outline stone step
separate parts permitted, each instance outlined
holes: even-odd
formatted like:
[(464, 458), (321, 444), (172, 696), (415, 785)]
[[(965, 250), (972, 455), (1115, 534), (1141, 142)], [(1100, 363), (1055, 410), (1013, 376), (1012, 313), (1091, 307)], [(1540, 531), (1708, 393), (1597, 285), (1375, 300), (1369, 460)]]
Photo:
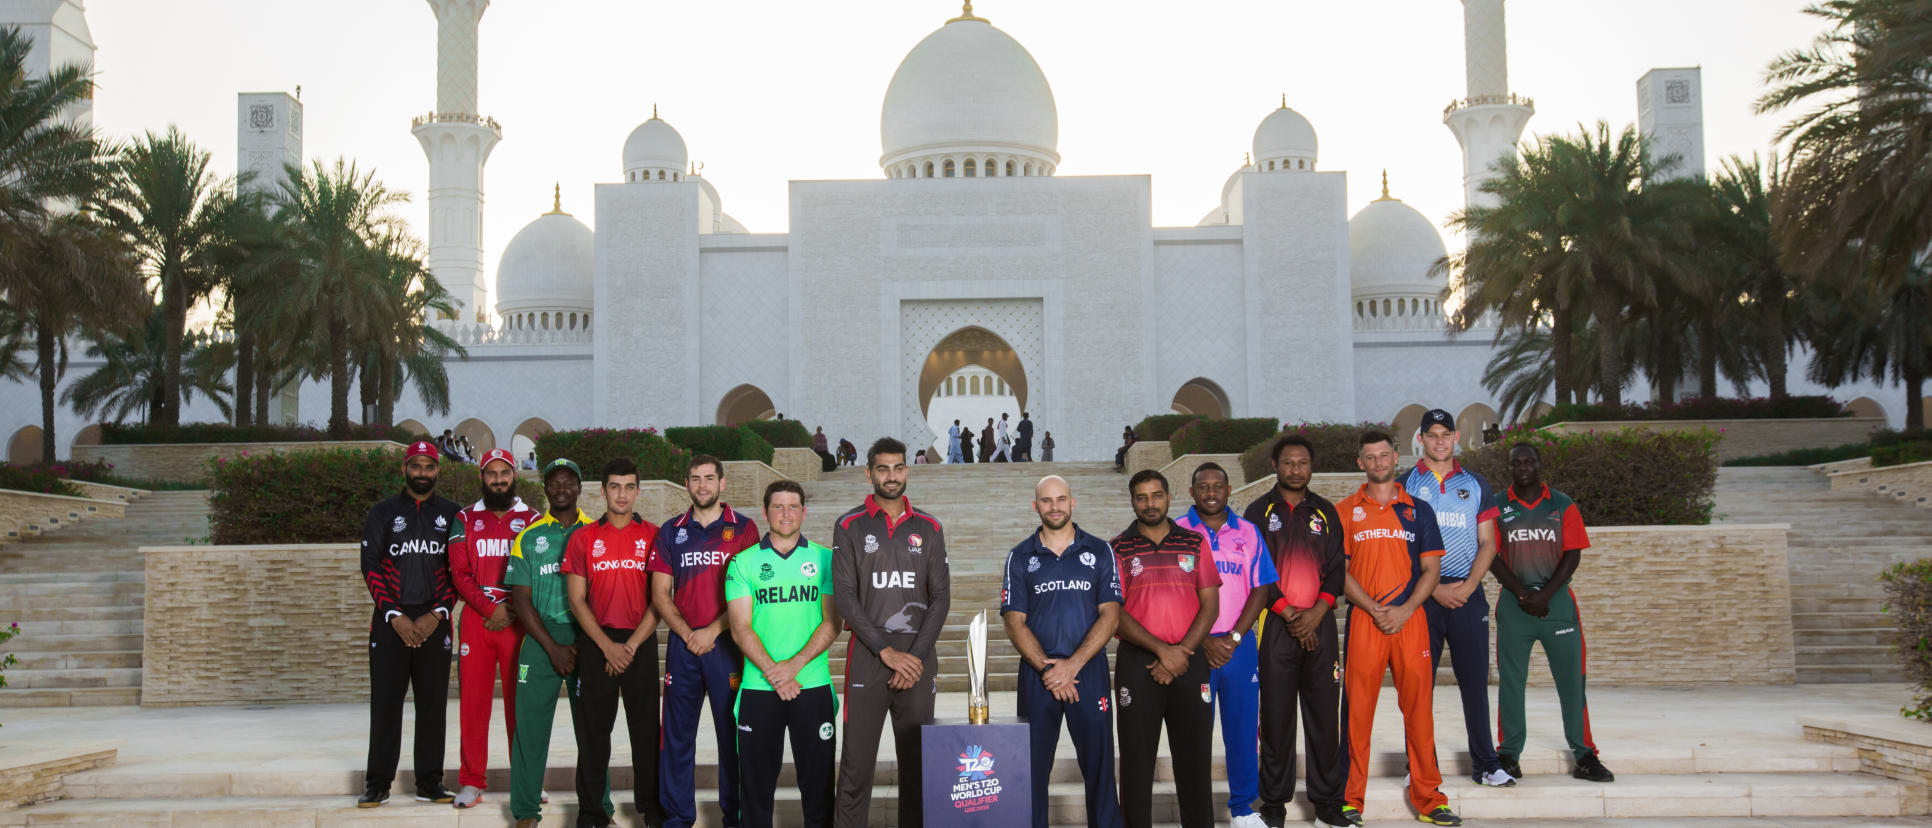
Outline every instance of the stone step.
[(144, 582), (144, 572), (136, 570), (130, 571), (68, 572), (0, 572), (0, 585), (89, 583)]
[(19, 606), (11, 612), (12, 619), (21, 622), (24, 630), (27, 622), (135, 620), (143, 619), (143, 607), (140, 603), (99, 605), (88, 603), (86, 598), (56, 606)]
[[(1615, 784), (1597, 785), (1564, 777), (1532, 778), (1513, 788), (1495, 789), (1452, 783), (1443, 786), (1451, 807), (1468, 819), (1567, 819), (1788, 816), (1890, 817), (1899, 815), (1910, 795), (1905, 784), (1862, 774), (1770, 774), (1622, 775)], [(382, 808), (357, 809), (351, 796), (235, 797), (133, 799), (69, 799), (0, 813), (0, 825), (85, 824), (128, 826), (229, 825), (271, 826), (359, 824), (446, 826), (507, 825), (507, 796), (497, 792), (476, 808), (463, 811), (415, 802), (404, 793)], [(1411, 819), (1400, 779), (1378, 777), (1369, 783), (1363, 816), (1371, 820)], [(1084, 793), (1080, 782), (1050, 783), (1048, 822), (1055, 825), (1084, 823)], [(897, 807), (897, 786), (879, 785), (873, 793), (872, 824), (889, 824)], [(1153, 791), (1153, 821), (1177, 821), (1172, 782), (1156, 782)], [(568, 825), (574, 816), (574, 794), (553, 792), (544, 825)], [(776, 794), (779, 819), (785, 824), (798, 824), (798, 791), (781, 785)], [(720, 825), (715, 798), (699, 797), (700, 826)], [(1314, 815), (1301, 801), (1289, 805), (1290, 818), (1304, 822)], [(630, 794), (614, 785), (613, 797), (621, 812), (630, 812)], [(1225, 798), (1225, 782), (1216, 784), (1217, 802)]]
[(1898, 632), (1895, 627), (1878, 628), (1800, 629), (1794, 629), (1795, 644), (1800, 647), (1825, 646), (1891, 646)]
[(1889, 614), (1877, 611), (1840, 611), (1836, 612), (1802, 612), (1792, 614), (1793, 629), (1804, 630), (1840, 629), (1853, 628), (1871, 628), (1896, 629), (1892, 626), (1893, 618)]
[(140, 651), (143, 646), (143, 637), (139, 632), (123, 633), (24, 634), (7, 642), (6, 649), (18, 653), (39, 652)]
[(139, 668), (142, 663), (143, 652), (137, 649), (128, 651), (36, 652), (15, 652), (17, 660), (16, 668), (22, 670), (82, 669), (103, 668)]
[(133, 667), (35, 669), (11, 668), (6, 673), (8, 688), (39, 689), (103, 687), (140, 687), (142, 669), (138, 665)]
[(10, 686), (0, 690), (0, 708), (57, 707), (114, 706), (137, 705), (140, 699), (139, 687), (28, 688), (17, 688)]
[(1818, 645), (1812, 646), (1800, 645), (1795, 648), (1796, 662), (1801, 665), (1822, 667), (1839, 666), (1856, 666), (1879, 667), (1894, 665), (1897, 657), (1893, 646), (1887, 645)]
[(1896, 665), (1883, 666), (1877, 665), (1859, 666), (1837, 665), (1807, 665), (1801, 661), (1796, 668), (1796, 681), (1801, 684), (1900, 682), (1907, 678), (1903, 668)]
[(141, 634), (144, 623), (137, 617), (132, 619), (32, 621), (21, 622), (20, 627), (22, 637), (70, 634)]

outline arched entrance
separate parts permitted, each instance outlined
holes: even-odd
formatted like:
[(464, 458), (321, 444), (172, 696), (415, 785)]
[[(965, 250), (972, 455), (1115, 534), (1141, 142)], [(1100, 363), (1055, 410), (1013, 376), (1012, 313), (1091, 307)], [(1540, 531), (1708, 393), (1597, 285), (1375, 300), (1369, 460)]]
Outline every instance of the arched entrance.
[(511, 450), (520, 467), (534, 450), (536, 441), (555, 430), (549, 423), (541, 418), (533, 417), (526, 420), (516, 428), (511, 437)]
[(1846, 404), (1846, 409), (1856, 417), (1867, 418), (1873, 417), (1878, 418), (1886, 418), (1884, 406), (1869, 396), (1862, 396)]
[(1016, 426), (1028, 401), (1027, 374), (1015, 349), (1002, 337), (982, 327), (968, 325), (945, 336), (927, 354), (918, 377), (916, 391), (920, 413), (930, 435), (928, 439), (915, 445), (931, 447), (943, 459), (949, 443), (948, 430), (954, 418), (974, 429), (976, 440), (988, 417), (997, 421), (1001, 413), (1008, 414), (1009, 434)]
[(1456, 416), (1457, 429), (1461, 437), (1460, 446), (1464, 451), (1484, 446), (1484, 432), (1492, 425), (1500, 426), (1500, 417), (1495, 409), (1483, 403), (1476, 403), (1468, 406)]
[(407, 419), (397, 424), (397, 427), (406, 431), (419, 437), (430, 437), (431, 433), (426, 425), (419, 421), (414, 419)]
[(1205, 378), (1197, 377), (1182, 385), (1177, 391), (1171, 403), (1172, 410), (1178, 413), (1199, 415), (1211, 419), (1225, 419), (1231, 416), (1232, 410), (1227, 394), (1217, 383)]
[(100, 445), (102, 441), (103, 430), (101, 424), (96, 423), (83, 427), (76, 432), (69, 446), (89, 446)]
[(35, 464), (43, 461), (43, 430), (37, 425), (27, 425), (16, 431), (8, 443), (7, 462), (13, 464)]
[[(1050, 428), (1054, 409), (1051, 393), (1052, 367), (1047, 360), (1045, 306), (1043, 298), (997, 298), (919, 299), (904, 298), (899, 302), (898, 349), (899, 382), (897, 393), (882, 400), (899, 408), (897, 434), (910, 445), (921, 446), (938, 438), (927, 421), (931, 402), (940, 383), (961, 368), (975, 363), (991, 371), (1013, 393), (1015, 407), (1031, 411), (1036, 428)], [(1063, 441), (1062, 458), (1071, 449)]]
[(1421, 421), (1428, 409), (1419, 404), (1411, 404), (1402, 408), (1391, 421), (1391, 434), (1395, 439), (1398, 453), (1413, 458), (1419, 458), (1421, 454), (1419, 431)]
[(455, 427), (454, 431), (455, 435), (468, 438), (474, 453), (478, 457), (496, 448), (496, 440), (493, 432), (488, 425), (476, 418), (471, 418), (465, 420)]
[(717, 425), (735, 425), (756, 420), (771, 419), (776, 413), (775, 405), (766, 393), (754, 385), (742, 384), (724, 394), (717, 407), (716, 420)]

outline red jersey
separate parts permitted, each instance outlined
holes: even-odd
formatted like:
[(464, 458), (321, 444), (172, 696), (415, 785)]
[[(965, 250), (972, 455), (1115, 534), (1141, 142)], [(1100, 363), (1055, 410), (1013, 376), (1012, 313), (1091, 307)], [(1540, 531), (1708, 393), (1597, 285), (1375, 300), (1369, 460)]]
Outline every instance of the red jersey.
[(506, 601), (509, 595), (504, 576), (513, 541), (518, 533), (541, 517), (518, 498), (500, 518), (480, 501), (460, 511), (450, 531), (448, 546), (449, 567), (455, 590), (462, 601), (485, 615), (493, 614), (496, 606)]
[(657, 526), (635, 516), (622, 528), (612, 527), (607, 514), (595, 522), (579, 528), (570, 536), (562, 566), (563, 573), (582, 576), (588, 581), (587, 602), (599, 626), (620, 629), (635, 629), (641, 622), (650, 605), (648, 566), (656, 551)]
[(1184, 638), (1200, 608), (1199, 588), (1219, 588), (1221, 580), (1211, 548), (1203, 535), (1181, 527), (1170, 519), (1167, 536), (1157, 545), (1141, 534), (1136, 525), (1131, 525), (1112, 541), (1121, 589), (1125, 597), (1123, 609), (1153, 636), (1167, 643), (1177, 644)]

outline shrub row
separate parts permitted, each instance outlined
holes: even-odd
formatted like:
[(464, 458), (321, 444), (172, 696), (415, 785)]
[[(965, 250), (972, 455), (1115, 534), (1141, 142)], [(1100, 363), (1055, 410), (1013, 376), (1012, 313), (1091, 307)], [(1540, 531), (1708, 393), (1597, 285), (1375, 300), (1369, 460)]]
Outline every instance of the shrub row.
[[(774, 454), (774, 446), (753, 430), (745, 426), (711, 426), (672, 427), (665, 430), (664, 436), (674, 445), (687, 450), (693, 455), (708, 454), (725, 461), (757, 461), (771, 464)], [(682, 469), (673, 480), (682, 480), (685, 476)]]
[(558, 457), (570, 458), (582, 468), (586, 480), (601, 480), (600, 470), (606, 462), (619, 457), (629, 457), (639, 466), (641, 480), (665, 480), (681, 482), (685, 479), (690, 452), (671, 443), (654, 428), (620, 429), (597, 428), (554, 432), (541, 436), (536, 442), (539, 469)]
[(1147, 416), (1134, 427), (1136, 438), (1142, 441), (1169, 441), (1173, 433), (1188, 423), (1198, 420), (1205, 419), (1202, 415), (1171, 413)]
[(1932, 559), (1921, 559), (1907, 563), (1899, 563), (1880, 574), (1880, 580), (1886, 595), (1884, 610), (1894, 618), (1897, 629), (1894, 640), (1899, 663), (1914, 686), (1912, 704), (1900, 709), (1901, 716), (1924, 721), (1932, 720)]
[(1176, 457), (1191, 454), (1211, 454), (1240, 453), (1278, 432), (1278, 421), (1274, 418), (1238, 418), (1234, 419), (1197, 419), (1183, 425), (1169, 437), (1171, 452)]
[(756, 420), (743, 424), (776, 448), (811, 448), (811, 435), (802, 422), (797, 420), (787, 419), (783, 420)]
[(1556, 406), (1533, 424), (1539, 427), (1562, 422), (1747, 419), (1835, 418), (1850, 415), (1841, 403), (1828, 396), (1788, 396), (1781, 399), (1761, 398), (1687, 398), (1670, 404), (1646, 403), (1628, 403), (1618, 406), (1599, 404), (1565, 404)]
[[(207, 422), (176, 425), (126, 424), (107, 423), (102, 425), (102, 441), (106, 444), (146, 444), (288, 442), (319, 442), (332, 440), (326, 430), (313, 425), (261, 425), (241, 426)], [(416, 436), (406, 429), (381, 425), (355, 425), (350, 428), (347, 439), (356, 441), (383, 440), (405, 444), (415, 441)]]
[(1932, 460), (1932, 431), (1924, 430), (1899, 431), (1884, 429), (1873, 434), (1870, 453), (1874, 467), (1898, 465)]
[(1322, 422), (1302, 422), (1284, 426), (1281, 430), (1250, 446), (1242, 454), (1241, 463), (1245, 478), (1252, 480), (1275, 474), (1270, 454), (1274, 441), (1288, 434), (1298, 434), (1308, 439), (1313, 446), (1315, 472), (1321, 473), (1354, 472), (1359, 470), (1355, 462), (1359, 452), (1359, 437), (1366, 430), (1390, 431), (1388, 423), (1365, 422), (1353, 424)]
[[(399, 455), (392, 450), (342, 448), (296, 454), (266, 453), (210, 462), (209, 467), (211, 541), (216, 544), (352, 543), (360, 538), (363, 517), (374, 503), (399, 493), (404, 485)], [(466, 506), (481, 498), (480, 471), (474, 464), (442, 460), (437, 493)], [(517, 494), (533, 508), (544, 509), (541, 485), (520, 477), (516, 485)]]
[(1511, 482), (1507, 464), (1509, 448), (1524, 441), (1538, 447), (1542, 461), (1544, 481), (1568, 494), (1576, 501), (1587, 525), (1701, 525), (1710, 523), (1717, 470), (1714, 448), (1719, 436), (1712, 430), (1657, 432), (1634, 429), (1589, 432), (1561, 435), (1518, 427), (1506, 432), (1499, 442), (1460, 455), (1461, 463), (1485, 476), (1498, 490)]
[(56, 471), (57, 467), (5, 463), (0, 465), (0, 489), (66, 496), (81, 496), (81, 491), (71, 484), (67, 476)]

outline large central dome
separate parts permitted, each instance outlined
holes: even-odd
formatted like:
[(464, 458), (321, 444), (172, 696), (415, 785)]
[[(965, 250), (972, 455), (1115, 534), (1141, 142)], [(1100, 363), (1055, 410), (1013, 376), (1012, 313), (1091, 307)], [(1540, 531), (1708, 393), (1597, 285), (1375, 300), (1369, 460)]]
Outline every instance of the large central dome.
[(967, 12), (933, 32), (914, 47), (901, 62), (886, 92), (881, 116), (882, 166), (893, 177), (945, 177), (948, 160), (958, 176), (999, 175), (1046, 175), (1057, 165), (1057, 111), (1050, 87), (1038, 64), (1021, 44), (985, 20), (972, 16), (969, 4)]

